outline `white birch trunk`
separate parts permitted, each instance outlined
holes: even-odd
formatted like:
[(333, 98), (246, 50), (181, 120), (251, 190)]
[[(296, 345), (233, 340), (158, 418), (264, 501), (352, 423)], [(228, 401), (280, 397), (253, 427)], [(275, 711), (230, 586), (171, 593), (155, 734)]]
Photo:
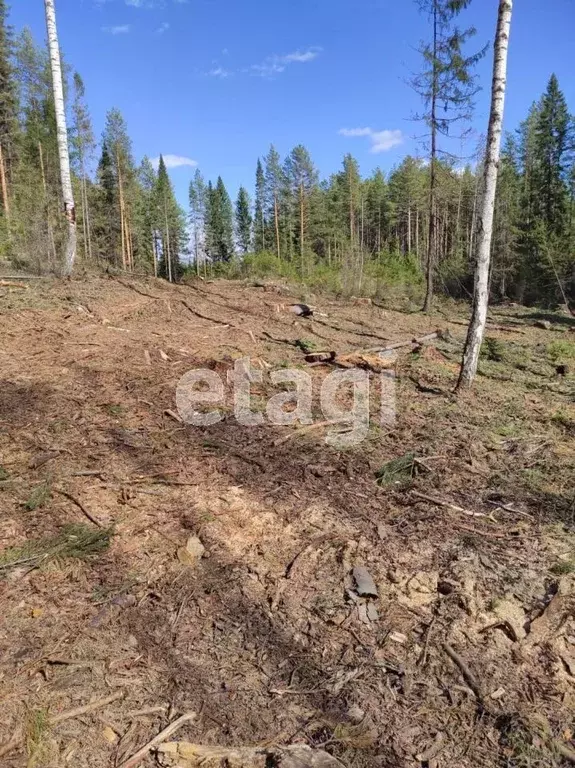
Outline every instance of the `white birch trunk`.
[(45, 0), (45, 8), (48, 42), (54, 98), (60, 171), (64, 206), (64, 212), (68, 225), (68, 234), (63, 271), (64, 276), (70, 275), (73, 268), (76, 251), (76, 221), (70, 167), (67, 130), (62, 77), (60, 52), (57, 32), (54, 0)]
[(483, 193), (478, 218), (478, 225), (476, 243), (476, 260), (472, 314), (463, 355), (463, 361), (457, 388), (470, 387), (476, 374), (480, 350), (484, 334), (487, 316), (489, 289), (490, 256), (493, 227), (495, 198), (500, 154), (507, 72), (508, 45), (512, 12), (512, 0), (500, 0), (496, 36), (495, 41), (491, 104), (484, 172)]

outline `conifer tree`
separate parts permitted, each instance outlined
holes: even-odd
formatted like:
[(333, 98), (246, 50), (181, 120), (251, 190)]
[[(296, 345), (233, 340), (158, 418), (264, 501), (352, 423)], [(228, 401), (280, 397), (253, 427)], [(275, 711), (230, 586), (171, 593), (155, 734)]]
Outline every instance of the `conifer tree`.
[(186, 244), (185, 217), (176, 200), (173, 187), (162, 155), (160, 155), (154, 197), (161, 243), (161, 257), (159, 261), (159, 274), (171, 282), (177, 282), (183, 271), (181, 259), (184, 254)]
[(266, 247), (266, 232), (265, 209), (266, 204), (265, 197), (266, 190), (265, 185), (265, 176), (261, 160), (258, 158), (256, 170), (255, 191), (255, 202), (253, 226), (253, 236), (254, 250), (257, 252), (264, 251)]
[(461, 30), (454, 24), (456, 17), (469, 6), (471, 0), (418, 0), (419, 7), (429, 18), (431, 25), (431, 41), (420, 48), (424, 64), (424, 70), (412, 80), (412, 85), (424, 102), (424, 112), (419, 117), (429, 129), (430, 149), (430, 178), (428, 223), (429, 229), (426, 262), (426, 295), (423, 309), (427, 312), (431, 309), (434, 291), (434, 273), (436, 268), (438, 245), (437, 220), (437, 161), (440, 151), (438, 141), (441, 136), (453, 136), (453, 128), (459, 122), (469, 120), (472, 111), (474, 97), (478, 90), (475, 79), (471, 73), (473, 66), (485, 55), (486, 49), (468, 56), (464, 53), (465, 44), (475, 35), (475, 29), (471, 27)]
[(10, 210), (10, 186), (15, 155), (18, 130), (17, 115), (17, 103), (15, 77), (12, 65), (13, 45), (12, 30), (7, 21), (7, 10), (5, 0), (0, 0), (0, 204), (5, 220), (9, 222)]
[(190, 222), (193, 232), (193, 238), (194, 258), (197, 274), (199, 274), (200, 256), (203, 255), (202, 250), (205, 244), (206, 215), (207, 201), (207, 189), (205, 181), (199, 169), (196, 169), (193, 179), (190, 181), (189, 190)]
[(251, 243), (252, 217), (250, 207), (250, 199), (247, 190), (242, 186), (240, 186), (236, 203), (235, 212), (236, 237), (240, 250), (244, 255), (249, 252)]
[(278, 257), (281, 258), (280, 216), (280, 205), (284, 178), (282, 173), (281, 160), (279, 154), (272, 144), (265, 159), (265, 216), (268, 227), (270, 231), (266, 232), (266, 241), (270, 243), (274, 243), (274, 248)]
[(82, 244), (85, 257), (92, 259), (92, 252), (90, 212), (88, 189), (89, 184), (88, 167), (96, 147), (89, 110), (85, 98), (85, 86), (79, 73), (75, 72), (73, 77), (74, 89), (74, 96), (72, 104), (72, 121), (70, 135), (71, 161), (73, 170), (79, 181), (80, 193), (80, 218), (79, 225), (82, 236)]

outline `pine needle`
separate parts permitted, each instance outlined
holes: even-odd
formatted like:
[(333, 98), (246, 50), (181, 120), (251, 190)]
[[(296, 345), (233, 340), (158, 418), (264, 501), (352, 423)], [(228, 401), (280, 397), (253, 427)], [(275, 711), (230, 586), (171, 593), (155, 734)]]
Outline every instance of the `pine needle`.
[(35, 567), (41, 563), (60, 558), (71, 558), (84, 559), (97, 554), (108, 548), (113, 534), (112, 529), (100, 529), (96, 530), (83, 524), (71, 524), (63, 527), (60, 533), (55, 536), (30, 541), (19, 547), (13, 547), (0, 552), (0, 570), (4, 570), (26, 563)]

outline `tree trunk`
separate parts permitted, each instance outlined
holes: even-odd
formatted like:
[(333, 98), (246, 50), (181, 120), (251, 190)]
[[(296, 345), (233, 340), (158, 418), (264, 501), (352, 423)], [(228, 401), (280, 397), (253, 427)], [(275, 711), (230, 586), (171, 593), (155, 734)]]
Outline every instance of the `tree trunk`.
[(303, 183), (300, 183), (300, 247), (301, 267), (302, 277), (304, 274), (304, 259), (305, 241), (304, 243), (305, 235), (305, 216), (304, 193)]
[(76, 220), (70, 166), (65, 108), (62, 77), (60, 52), (57, 32), (54, 0), (45, 0), (45, 9), (48, 41), (54, 98), (60, 171), (64, 206), (64, 214), (68, 223), (68, 239), (66, 247), (63, 273), (66, 277), (72, 273), (76, 251)]
[(491, 104), (484, 172), (484, 186), (479, 216), (473, 305), (457, 390), (471, 385), (475, 376), (487, 318), (490, 254), (503, 119), (507, 71), (508, 45), (512, 11), (512, 0), (500, 0), (496, 36), (495, 41)]
[(429, 228), (426, 267), (426, 292), (423, 309), (426, 313), (430, 312), (433, 300), (434, 288), (434, 272), (436, 257), (436, 234), (435, 230), (436, 186), (437, 127), (437, 97), (439, 76), (437, 59), (438, 27), (437, 8), (434, 3), (433, 20), (433, 73), (431, 107), (431, 148), (430, 171), (429, 218)]
[(42, 145), (40, 141), (38, 144), (39, 154), (39, 158), (43, 188), (43, 195), (44, 211), (46, 216), (46, 220), (54, 267), (57, 262), (57, 254), (53, 230), (50, 219), (50, 215), (47, 192), (47, 186), (44, 162)]
[(126, 238), (125, 215), (124, 205), (123, 190), (122, 177), (121, 173), (119, 151), (116, 154), (118, 187), (119, 203), (121, 234), (121, 252), (122, 266), (123, 270), (126, 270), (127, 264), (126, 251), (127, 253)]
[(4, 213), (8, 230), (10, 223), (10, 208), (6, 175), (4, 157), (1, 144), (0, 145), (0, 179), (2, 198)]
[(165, 257), (169, 283), (173, 282), (172, 267), (172, 263), (170, 249), (170, 240), (169, 225), (167, 211), (167, 201), (164, 197), (164, 207), (166, 232), (165, 235)]
[(158, 277), (157, 260), (156, 237), (154, 230), (152, 228), (152, 249), (153, 261), (154, 277), (156, 278)]
[(274, 190), (274, 219), (275, 227), (276, 243), (276, 247), (278, 259), (282, 258), (281, 257), (280, 237), (279, 226), (279, 216), (278, 205), (277, 194)]

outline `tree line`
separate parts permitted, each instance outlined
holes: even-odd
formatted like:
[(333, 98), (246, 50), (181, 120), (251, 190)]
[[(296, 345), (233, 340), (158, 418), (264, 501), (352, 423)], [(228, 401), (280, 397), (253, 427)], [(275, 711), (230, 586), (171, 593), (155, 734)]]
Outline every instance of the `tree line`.
[[(430, 42), (421, 47), (422, 70), (412, 84), (423, 100), (420, 118), (430, 138), (420, 156), (408, 156), (386, 175), (379, 168), (365, 178), (352, 154), (344, 155), (341, 170), (322, 180), (308, 150), (299, 144), (283, 159), (273, 145), (256, 163), (253, 196), (242, 186), (233, 204), (222, 177), (207, 181), (197, 169), (190, 184), (188, 210), (179, 206), (164, 160), (135, 159), (126, 123), (118, 108), (109, 110), (101, 140), (95, 140), (83, 79), (63, 61), (74, 195), (77, 202), (78, 260), (177, 280), (186, 268), (201, 272), (224, 268), (249, 254), (268, 254), (268, 263), (308, 280), (319, 270), (337, 275), (342, 288), (360, 293), (369, 275), (379, 270), (385, 279), (425, 283), (429, 303), (436, 288), (457, 298), (471, 295), (479, 204), (482, 198), (483, 148), (479, 145), (476, 158), (466, 163), (442, 150), (442, 140), (465, 135), (478, 88), (472, 70), (486, 49), (465, 53), (475, 31), (457, 27), (457, 16), (470, 2), (447, 0), (421, 0), (422, 9), (430, 17)], [(556, 77), (551, 75), (547, 88), (518, 128), (506, 136), (499, 169), (490, 278), (492, 296), (549, 304), (575, 297), (575, 123)], [(0, 1), (0, 258), (40, 271), (57, 270), (66, 233), (61, 211), (56, 122), (47, 50), (25, 29), (17, 34), (9, 27), (5, 0)]]

